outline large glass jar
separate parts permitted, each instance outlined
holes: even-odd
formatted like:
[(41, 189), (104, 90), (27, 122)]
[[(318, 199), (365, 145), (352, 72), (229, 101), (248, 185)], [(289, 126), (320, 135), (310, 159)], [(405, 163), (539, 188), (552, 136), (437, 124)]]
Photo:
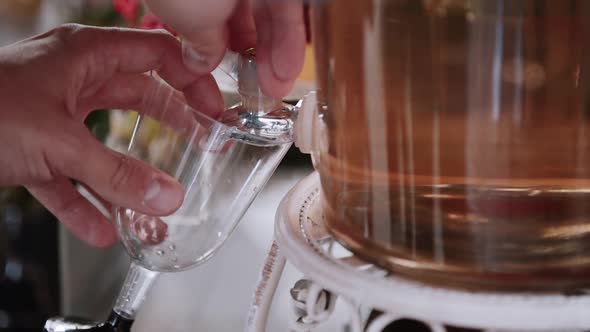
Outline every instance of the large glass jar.
[(502, 290), (563, 290), (590, 285), (590, 0), (324, 0), (313, 4), (312, 19), (320, 104), (326, 129), (327, 143), (315, 158), (321, 177), (325, 214), (329, 229), (347, 248), (402, 275), (445, 286)]

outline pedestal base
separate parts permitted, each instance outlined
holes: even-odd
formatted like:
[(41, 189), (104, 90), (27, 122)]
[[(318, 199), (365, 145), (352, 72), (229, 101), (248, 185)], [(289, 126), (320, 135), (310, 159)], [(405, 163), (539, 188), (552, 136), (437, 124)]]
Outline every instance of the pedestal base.
[(45, 325), (44, 332), (130, 332), (133, 321), (125, 318), (114, 312), (113, 311), (105, 323), (96, 323), (88, 322), (78, 319), (54, 318), (48, 320)]
[[(319, 176), (315, 172), (299, 182), (283, 200), (278, 211), (275, 226), (276, 239), (262, 274), (248, 322), (249, 331), (263, 331), (270, 301), (286, 259), (306, 276), (294, 286), (291, 292), (296, 318), (291, 327), (295, 331), (309, 331), (328, 318), (338, 302), (350, 308), (350, 331), (381, 332), (397, 320), (409, 318), (423, 322), (433, 332), (448, 332), (450, 326), (488, 331), (582, 332), (590, 329), (590, 295), (583, 292), (576, 294), (541, 294), (470, 292), (433, 287), (394, 275), (357, 257), (337, 243), (325, 229), (319, 203)], [(367, 312), (380, 312), (369, 320)]]

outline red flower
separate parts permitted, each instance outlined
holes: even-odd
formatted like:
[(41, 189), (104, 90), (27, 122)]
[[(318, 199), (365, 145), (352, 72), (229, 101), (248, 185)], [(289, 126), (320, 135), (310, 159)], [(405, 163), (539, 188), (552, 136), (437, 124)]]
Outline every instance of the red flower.
[(177, 35), (175, 31), (174, 31), (169, 27), (165, 24), (163, 22), (160, 18), (155, 15), (151, 13), (146, 13), (143, 17), (141, 21), (140, 27), (143, 29), (164, 29), (176, 36)]
[(114, 0), (114, 6), (115, 10), (119, 13), (128, 24), (132, 26), (136, 24), (139, 10), (140, 0)]

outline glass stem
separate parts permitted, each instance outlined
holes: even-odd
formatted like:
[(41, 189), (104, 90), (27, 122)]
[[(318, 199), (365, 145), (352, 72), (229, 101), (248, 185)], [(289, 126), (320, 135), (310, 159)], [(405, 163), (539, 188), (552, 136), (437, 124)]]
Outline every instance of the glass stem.
[(151, 271), (138, 265), (134, 262), (132, 262), (126, 277), (125, 281), (117, 299), (113, 311), (125, 319), (134, 320), (137, 312), (144, 301), (154, 282), (160, 273)]

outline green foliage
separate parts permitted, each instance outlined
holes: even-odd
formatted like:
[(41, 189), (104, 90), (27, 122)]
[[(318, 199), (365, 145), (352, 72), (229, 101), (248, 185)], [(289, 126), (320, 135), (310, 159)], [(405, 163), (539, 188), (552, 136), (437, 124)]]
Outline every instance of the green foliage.
[(93, 112), (86, 118), (85, 123), (88, 128), (99, 141), (104, 142), (108, 136), (110, 129), (110, 115), (108, 110), (98, 110)]

